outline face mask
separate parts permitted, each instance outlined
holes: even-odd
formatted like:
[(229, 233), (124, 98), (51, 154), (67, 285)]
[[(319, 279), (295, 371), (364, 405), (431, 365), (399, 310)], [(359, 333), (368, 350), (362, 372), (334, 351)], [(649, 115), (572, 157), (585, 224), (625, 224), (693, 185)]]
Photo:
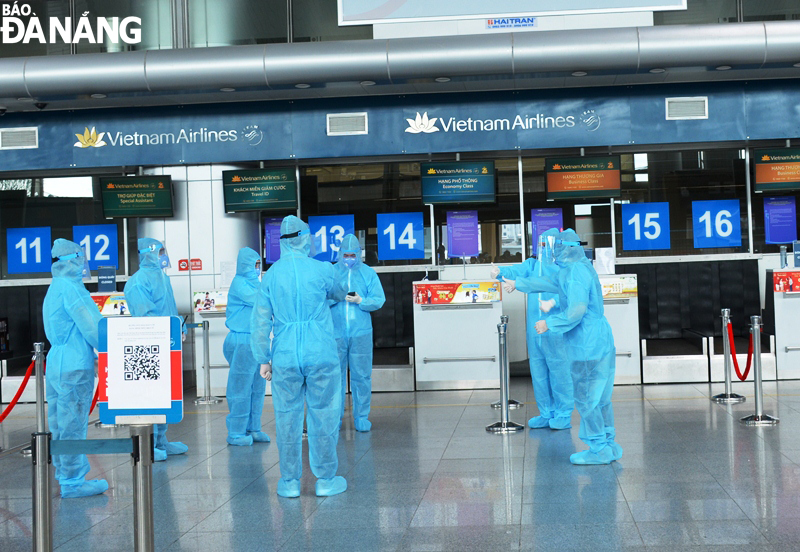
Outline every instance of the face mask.
[(355, 258), (351, 258), (345, 257), (344, 259), (343, 257), (343, 262), (348, 269), (352, 268), (354, 267), (356, 263), (356, 259)]

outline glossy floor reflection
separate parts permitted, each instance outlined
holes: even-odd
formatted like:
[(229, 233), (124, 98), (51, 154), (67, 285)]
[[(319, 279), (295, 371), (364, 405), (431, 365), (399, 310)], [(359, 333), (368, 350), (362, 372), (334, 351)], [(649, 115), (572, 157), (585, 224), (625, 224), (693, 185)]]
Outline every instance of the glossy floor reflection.
[[(484, 427), (500, 418), (488, 405), (499, 398), (499, 391), (416, 392), (373, 395), (372, 433), (355, 433), (350, 419), (344, 424), (339, 443), (340, 473), (348, 479), (349, 491), (336, 497), (316, 498), (307, 460), (300, 499), (281, 499), (274, 493), (279, 474), (277, 449), (273, 443), (238, 448), (225, 445), (225, 404), (197, 407), (187, 399), (185, 421), (169, 430), (170, 438), (190, 445), (189, 453), (154, 466), (156, 550), (462, 551), (467, 550), (709, 550), (788, 551), (800, 548), (800, 382), (765, 383), (765, 411), (781, 418), (780, 426), (764, 429), (743, 427), (737, 420), (753, 411), (752, 384), (736, 384), (733, 390), (749, 397), (746, 403), (729, 407), (713, 404), (707, 397), (722, 391), (720, 385), (677, 385), (616, 387), (614, 397), (618, 442), (625, 448), (624, 458), (610, 466), (571, 466), (568, 454), (584, 448), (578, 438), (576, 413), (571, 431), (529, 430), (508, 437), (488, 434)], [(104, 496), (69, 500), (53, 499), (55, 548), (59, 551), (133, 550), (131, 464), (125, 455), (90, 457), (92, 476), (108, 478), (111, 488)], [(31, 464), (17, 452), (0, 452), (0, 551), (31, 550)], [(23, 405), (0, 428), (0, 447), (8, 449), (28, 439), (34, 424), (32, 405)], [(521, 423), (538, 413), (528, 379), (513, 379), (511, 397), (525, 402), (524, 408), (511, 412), (511, 420)], [(126, 436), (126, 430), (90, 428), (90, 437)], [(265, 432), (275, 435), (270, 398), (264, 412)]]

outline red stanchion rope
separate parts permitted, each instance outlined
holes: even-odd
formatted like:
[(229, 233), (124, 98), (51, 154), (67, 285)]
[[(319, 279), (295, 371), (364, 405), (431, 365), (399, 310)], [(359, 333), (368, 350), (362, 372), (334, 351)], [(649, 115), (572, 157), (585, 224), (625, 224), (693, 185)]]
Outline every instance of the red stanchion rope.
[(750, 335), (746, 367), (743, 375), (741, 372), (738, 364), (735, 347), (732, 326), (729, 322), (727, 329), (730, 347), (730, 351), (737, 377), (742, 381), (745, 381), (751, 368), (753, 352), (753, 341), (752, 332)]
[(34, 362), (32, 361), (28, 368), (26, 372), (23, 380), (17, 392), (10, 403), (6, 408), (0, 415), (0, 424), (7, 417), (16, 405), (19, 399), (24, 391), (32, 373), (34, 366)]
[(97, 404), (99, 396), (99, 383), (98, 381), (98, 385), (95, 391), (93, 399), (91, 405), (89, 413), (89, 415), (91, 415)]

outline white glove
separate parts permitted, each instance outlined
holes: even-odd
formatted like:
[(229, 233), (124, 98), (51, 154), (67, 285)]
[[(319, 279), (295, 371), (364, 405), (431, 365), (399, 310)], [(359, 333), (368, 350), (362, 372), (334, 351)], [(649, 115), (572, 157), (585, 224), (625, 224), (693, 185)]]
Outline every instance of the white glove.
[(260, 364), (260, 376), (268, 381), (271, 381), (272, 377), (272, 368), (271, 363)]
[(490, 272), (490, 276), (492, 280), (496, 280), (500, 273), (500, 269), (492, 264), (492, 267)]
[(548, 329), (547, 325), (545, 320), (540, 320), (535, 323), (535, 328), (538, 334), (540, 334), (544, 333), (549, 330)]
[(182, 343), (186, 341), (187, 334), (186, 333), (182, 333), (182, 335), (181, 339)]
[(515, 281), (513, 280), (505, 279), (503, 284), (503, 288), (506, 293), (511, 293), (515, 291), (516, 289)]
[(354, 303), (359, 304), (362, 302), (362, 298), (356, 293), (353, 295), (347, 295), (346, 297), (346, 301)]
[(539, 305), (542, 312), (547, 313), (555, 306), (555, 301), (554, 299), (550, 299), (546, 301), (540, 299), (539, 301)]

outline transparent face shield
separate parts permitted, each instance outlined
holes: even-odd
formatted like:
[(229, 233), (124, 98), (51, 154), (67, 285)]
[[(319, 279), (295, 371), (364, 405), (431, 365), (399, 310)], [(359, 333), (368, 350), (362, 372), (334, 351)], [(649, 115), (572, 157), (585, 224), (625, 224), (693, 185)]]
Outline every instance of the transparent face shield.
[[(310, 236), (310, 248), (309, 257), (315, 257), (319, 251), (323, 251), (321, 237), (317, 236)], [(281, 235), (279, 239), (289, 239), (298, 238), (310, 234), (310, 230), (300, 230), (295, 232)]]
[(151, 244), (151, 245), (143, 249), (138, 250), (140, 254), (145, 254), (149, 252), (158, 252), (158, 263), (160, 268), (164, 269), (171, 268), (171, 263), (165, 244), (160, 247), (156, 244)]
[(83, 281), (90, 281), (91, 277), (91, 272), (88, 260), (83, 250), (79, 253), (76, 253), (65, 255), (58, 257), (59, 260), (64, 261), (68, 261), (74, 259), (78, 259), (82, 260), (82, 267), (81, 274)]

